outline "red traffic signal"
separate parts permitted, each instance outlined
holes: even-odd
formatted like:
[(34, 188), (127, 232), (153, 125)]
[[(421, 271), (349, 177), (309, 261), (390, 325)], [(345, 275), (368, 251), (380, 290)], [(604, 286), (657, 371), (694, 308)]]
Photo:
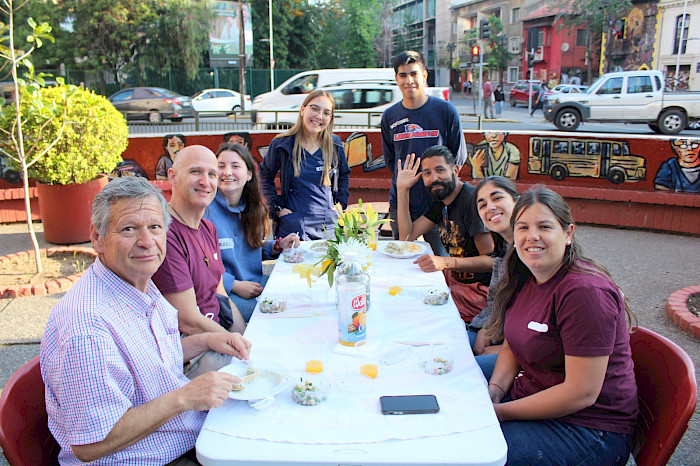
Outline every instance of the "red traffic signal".
[(473, 45), (471, 49), (472, 56), (479, 56), (480, 52), (480, 47), (477, 45)]

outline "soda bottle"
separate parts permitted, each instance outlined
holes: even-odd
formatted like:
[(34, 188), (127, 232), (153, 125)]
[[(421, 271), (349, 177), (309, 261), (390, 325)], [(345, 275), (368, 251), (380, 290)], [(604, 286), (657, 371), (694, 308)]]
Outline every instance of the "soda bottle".
[(369, 276), (365, 272), (355, 252), (347, 252), (339, 269), (336, 283), (339, 333), (339, 342), (346, 346), (354, 346), (358, 341), (366, 340), (366, 326), (367, 292), (369, 285)]

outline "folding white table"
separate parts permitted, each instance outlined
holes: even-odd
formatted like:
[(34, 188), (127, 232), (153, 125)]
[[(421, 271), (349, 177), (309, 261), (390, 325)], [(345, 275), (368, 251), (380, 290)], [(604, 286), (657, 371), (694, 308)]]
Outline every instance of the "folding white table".
[[(505, 464), (507, 447), (487, 392), (486, 382), (470, 350), (465, 328), (451, 299), (442, 306), (431, 306), (423, 303), (424, 286), (445, 287), (442, 273), (424, 273), (409, 259), (396, 259), (376, 251), (371, 268), (371, 308), (367, 316), (368, 338), (381, 341), (381, 352), (399, 347), (411, 348), (405, 360), (390, 366), (380, 365), (378, 378), (372, 380), (359, 377), (359, 358), (335, 352), (337, 340), (337, 312), (330, 292), (325, 316), (313, 316), (307, 299), (308, 283), (292, 272), (292, 265), (278, 260), (264, 293), (282, 293), (288, 298), (288, 310), (281, 314), (267, 315), (256, 309), (244, 334), (253, 344), (251, 360), (274, 361), (289, 369), (292, 375), (292, 384), (276, 396), (273, 405), (260, 410), (253, 409), (246, 401), (227, 400), (222, 407), (210, 411), (196, 444), (197, 458), (203, 465), (309, 465), (427, 465), (431, 464), (500, 465)], [(300, 340), (305, 335), (322, 335), (328, 340), (324, 375), (334, 382), (328, 401), (313, 407), (295, 405), (290, 388), (304, 373), (304, 363), (309, 357)], [(379, 395), (435, 394), (441, 407), (439, 414), (395, 416), (380, 414)], [(444, 375), (427, 375), (419, 365), (415, 353), (421, 349), (394, 342), (441, 342), (450, 346), (457, 355), (451, 372)], [(387, 291), (391, 285), (402, 286), (402, 292), (391, 297)], [(317, 260), (307, 253), (306, 264)], [(355, 387), (349, 381), (358, 380), (363, 383)]]

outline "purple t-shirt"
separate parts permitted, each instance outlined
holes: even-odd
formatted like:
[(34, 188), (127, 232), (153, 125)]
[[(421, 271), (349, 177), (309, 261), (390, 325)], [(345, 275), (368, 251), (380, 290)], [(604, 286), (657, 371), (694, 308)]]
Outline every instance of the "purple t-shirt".
[(608, 277), (598, 273), (588, 273), (561, 269), (553, 278), (538, 286), (530, 276), (507, 310), (504, 329), (510, 348), (523, 370), (523, 375), (515, 380), (511, 393), (513, 399), (523, 398), (563, 382), (565, 377), (564, 355), (586, 357), (610, 356), (600, 395), (593, 405), (575, 413), (563, 417), (558, 420), (589, 428), (620, 433), (632, 433), (638, 410), (637, 393), (623, 298), (615, 285)]
[[(224, 271), (216, 229), (213, 223), (203, 218), (198, 230), (193, 229), (173, 218), (167, 233), (167, 247), (165, 259), (156, 273), (151, 278), (163, 295), (184, 291), (194, 287), (198, 307), (202, 315), (219, 323), (219, 305), (216, 295), (218, 285)], [(208, 267), (205, 259), (205, 254), (208, 259)]]

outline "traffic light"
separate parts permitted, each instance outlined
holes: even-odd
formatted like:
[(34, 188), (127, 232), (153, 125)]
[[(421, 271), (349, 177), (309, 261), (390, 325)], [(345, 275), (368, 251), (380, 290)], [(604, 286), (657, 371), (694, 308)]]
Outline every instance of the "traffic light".
[(472, 58), (472, 62), (478, 61), (478, 58), (480, 54), (480, 48), (478, 45), (474, 45), (471, 49)]
[(534, 52), (531, 51), (527, 53), (527, 58), (528, 68), (533, 68), (534, 64), (534, 60), (535, 56), (534, 57)]
[(482, 39), (486, 39), (490, 38), (490, 25), (488, 20), (481, 20), (481, 29), (480, 38)]

